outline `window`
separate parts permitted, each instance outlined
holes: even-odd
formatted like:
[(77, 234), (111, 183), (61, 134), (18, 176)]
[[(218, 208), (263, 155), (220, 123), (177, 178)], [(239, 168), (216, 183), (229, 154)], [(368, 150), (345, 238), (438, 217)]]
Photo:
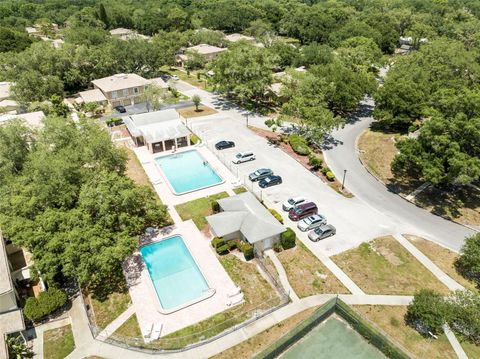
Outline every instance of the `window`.
[(112, 98), (114, 99), (118, 97), (117, 91), (112, 91), (111, 94)]
[(123, 95), (124, 97), (128, 97), (129, 93), (128, 89), (123, 89)]
[(133, 89), (135, 94), (138, 94), (139, 92), (139, 88), (138, 87), (134, 87)]

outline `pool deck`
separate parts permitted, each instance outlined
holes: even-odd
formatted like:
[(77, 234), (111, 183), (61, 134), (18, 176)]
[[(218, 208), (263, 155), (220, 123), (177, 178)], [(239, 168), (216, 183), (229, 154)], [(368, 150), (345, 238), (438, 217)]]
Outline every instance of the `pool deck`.
[(225, 182), (216, 185), (183, 194), (174, 194), (167, 179), (155, 161), (155, 158), (167, 155), (171, 155), (173, 151), (151, 154), (145, 146), (143, 147), (134, 148), (134, 151), (141, 163), (155, 190), (163, 202), (170, 207), (175, 205), (211, 195), (224, 191), (229, 192), (234, 187), (238, 180), (218, 159), (208, 148), (202, 145), (196, 146), (189, 146), (178, 150), (177, 153), (188, 151), (195, 149), (201, 154), (214, 170)]
[[(172, 313), (168, 314), (161, 314), (158, 309), (160, 304), (146, 267), (141, 265), (139, 275), (134, 273), (134, 268), (139, 269), (138, 265), (131, 265), (132, 273), (127, 268), (126, 273), (127, 278), (136, 278), (129, 281), (129, 290), (133, 305), (142, 334), (147, 341), (153, 325), (157, 327), (161, 326), (160, 336), (164, 336), (208, 318), (232, 307), (236, 300), (242, 299), (241, 295), (231, 296), (240, 291), (221, 265), (212, 249), (208, 240), (198, 230), (191, 220), (175, 224), (158, 236), (158, 240), (176, 235), (181, 235), (201, 271), (211, 288), (215, 289), (215, 295)], [(134, 258), (138, 259), (139, 253)]]

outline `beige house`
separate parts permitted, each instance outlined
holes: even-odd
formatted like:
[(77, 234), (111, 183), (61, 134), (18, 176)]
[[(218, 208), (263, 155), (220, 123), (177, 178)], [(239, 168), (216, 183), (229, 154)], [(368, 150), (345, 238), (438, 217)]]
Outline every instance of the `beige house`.
[(11, 99), (10, 98), (11, 95), (10, 90), (12, 83), (8, 82), (0, 82), (0, 108), (5, 111), (3, 112), (8, 112), (16, 110), (19, 106), (19, 104), (15, 101)]
[(35, 112), (26, 113), (20, 114), (10, 114), (0, 115), (0, 125), (1, 125), (11, 120), (18, 119), (23, 120), (26, 124), (28, 126), (32, 128), (41, 128), (43, 125), (43, 119), (45, 118), (45, 114), (41, 111), (37, 111)]
[(107, 99), (101, 90), (97, 88), (97, 89), (90, 90), (79, 92), (79, 97), (75, 99), (76, 104), (81, 104), (96, 103), (99, 105), (104, 106), (108, 104), (108, 100)]
[(189, 53), (195, 52), (203, 56), (205, 60), (205, 62), (209, 62), (215, 58), (221, 53), (228, 50), (225, 48), (221, 48), (214, 46), (206, 44), (201, 44), (186, 48), (183, 54), (177, 55), (177, 61), (183, 66), (188, 59)]
[(110, 35), (113, 37), (118, 38), (125, 41), (135, 39), (141, 39), (148, 40), (151, 38), (150, 37), (139, 33), (133, 30), (124, 28), (118, 28), (110, 30)]
[(12, 267), (8, 259), (6, 245), (0, 232), (0, 358), (8, 358), (8, 351), (5, 339), (5, 335), (16, 333), (25, 329), (25, 326), (21, 309), (17, 306), (18, 295), (12, 280), (11, 273)]
[(150, 83), (147, 79), (135, 74), (117, 74), (115, 75), (91, 81), (94, 87), (94, 88), (100, 90), (110, 104), (114, 107), (121, 105), (122, 107), (144, 102), (144, 97), (145, 87)]

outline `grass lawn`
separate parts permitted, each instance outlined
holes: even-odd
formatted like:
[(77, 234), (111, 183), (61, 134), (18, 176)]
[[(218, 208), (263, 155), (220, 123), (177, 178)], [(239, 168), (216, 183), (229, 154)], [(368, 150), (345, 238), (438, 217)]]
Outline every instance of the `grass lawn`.
[(166, 67), (161, 69), (167, 72), (171, 75), (176, 75), (182, 80), (188, 83), (193, 86), (197, 87), (204, 90), (211, 91), (212, 89), (210, 85), (209, 87), (208, 80), (207, 82), (203, 76), (202, 76), (200, 81), (197, 77), (197, 72), (199, 71), (191, 71), (189, 76), (185, 71), (181, 71), (177, 69), (173, 69)]
[(334, 256), (330, 258), (363, 290), (368, 294), (412, 295), (418, 290), (422, 288), (427, 288), (446, 294), (449, 292), (447, 287), (443, 285), (440, 281), (395, 240), (392, 236), (384, 236), (376, 239), (368, 243), (363, 243), (358, 247)]
[(454, 351), (445, 335), (441, 335), (437, 340), (433, 339), (426, 339), (413, 329), (405, 324), (404, 320), (404, 316), (407, 310), (406, 306), (355, 306), (354, 308), (364, 317), (373, 322), (404, 348), (418, 358), (453, 359), (457, 358)]
[(431, 241), (412, 235), (406, 234), (405, 237), (443, 271), (453, 279), (463, 286), (468, 289), (476, 290), (476, 285), (472, 282), (467, 280), (456, 271), (454, 264), (459, 255), (456, 253)]
[(260, 352), (279, 339), (302, 321), (309, 317), (317, 308), (310, 308), (291, 317), (273, 326), (266, 330), (243, 342), (220, 353), (212, 357), (212, 359), (229, 359), (234, 358), (243, 359), (252, 358), (256, 354)]
[(114, 335), (123, 337), (132, 338), (142, 338), (142, 334), (140, 330), (136, 314), (134, 314), (121, 325), (114, 333)]
[(43, 334), (44, 345), (43, 346), (43, 354), (44, 358), (49, 359), (62, 359), (68, 356), (75, 348), (75, 344), (73, 335), (71, 325), (67, 325), (59, 328), (46, 331)]
[(211, 196), (201, 198), (175, 206), (176, 210), (183, 221), (187, 220), (192, 219), (195, 224), (200, 231), (206, 230), (207, 222), (205, 217), (212, 214), (212, 210), (211, 206), (213, 201), (224, 198), (228, 197), (228, 194), (226, 192), (222, 192)]
[(99, 328), (103, 329), (127, 309), (131, 301), (128, 291), (122, 293), (118, 292), (111, 293), (106, 300), (100, 301), (91, 296), (90, 299), (94, 311), (96, 323)]
[(148, 177), (144, 169), (136, 155), (133, 150), (127, 147), (124, 142), (118, 142), (119, 146), (122, 146), (125, 150), (128, 156), (128, 160), (126, 166), (126, 175), (131, 179), (138, 185), (144, 185), (149, 187), (154, 190), (153, 186)]
[[(470, 358), (480, 358), (480, 346), (464, 341), (463, 341), (460, 339), (459, 339), (462, 346), (469, 359)], [(458, 340), (458, 335), (457, 338)]]
[(240, 194), (248, 191), (247, 190), (245, 187), (241, 186), (242, 187), (237, 187), (233, 189), (233, 192), (236, 194)]
[(336, 293), (349, 294), (349, 292), (337, 278), (305, 247), (303, 243), (297, 240), (297, 246), (291, 249), (285, 250), (276, 255), (282, 264), (287, 274), (289, 282), (296, 294), (301, 298), (316, 294)]
[(253, 309), (265, 310), (279, 304), (279, 299), (275, 291), (267, 281), (259, 273), (255, 264), (242, 261), (230, 253), (226, 255), (219, 257), (221, 263), (231, 278), (242, 290), (245, 302), (242, 304), (233, 308), (217, 314), (203, 321), (170, 334), (159, 340), (146, 345), (149, 347), (160, 348), (179, 348), (191, 343), (197, 342), (202, 338), (208, 338), (216, 335), (228, 328), (244, 321), (253, 315)]
[(182, 117), (187, 118), (192, 118), (211, 115), (217, 113), (217, 111), (216, 110), (206, 106), (200, 103), (198, 111), (196, 111), (196, 107), (194, 106), (176, 109), (176, 110)]

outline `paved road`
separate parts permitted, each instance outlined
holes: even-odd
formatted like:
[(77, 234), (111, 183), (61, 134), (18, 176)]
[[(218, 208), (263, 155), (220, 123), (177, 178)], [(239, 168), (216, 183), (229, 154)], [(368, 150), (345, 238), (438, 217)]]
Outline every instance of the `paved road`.
[(465, 227), (432, 214), (427, 211), (416, 206), (390, 191), (370, 174), (359, 161), (355, 143), (357, 138), (373, 121), (371, 114), (374, 104), (373, 100), (367, 100), (362, 102), (361, 110), (358, 117), (351, 119), (344, 128), (336, 131), (332, 134), (334, 141), (324, 152), (327, 163), (337, 177), (342, 178), (344, 169), (347, 169), (346, 182), (346, 187), (359, 198), (366, 203), (396, 221), (412, 224), (425, 237), (457, 251), (461, 248), (464, 238), (476, 232)]

